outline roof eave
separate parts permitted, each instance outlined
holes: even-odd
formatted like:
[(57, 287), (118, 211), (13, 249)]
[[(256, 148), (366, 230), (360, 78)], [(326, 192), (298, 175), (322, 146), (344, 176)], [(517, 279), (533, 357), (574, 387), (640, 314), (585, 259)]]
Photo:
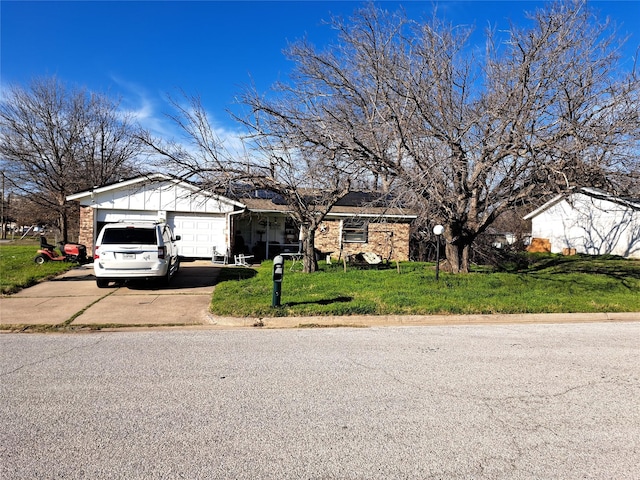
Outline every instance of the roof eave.
[(565, 194), (560, 194), (558, 195), (541, 206), (523, 217), (524, 220), (528, 220), (533, 218), (559, 202), (564, 198), (565, 198)]
[[(380, 218), (403, 219), (412, 220), (416, 219), (419, 215), (411, 214), (395, 214), (373, 213), (367, 213), (329, 212), (324, 216), (327, 218), (338, 217), (343, 218), (350, 218), (354, 216), (368, 218)], [(280, 210), (274, 209), (269, 209), (251, 208), (250, 206), (246, 208), (248, 213), (273, 214), (279, 214), (288, 215), (293, 211), (284, 209)]]

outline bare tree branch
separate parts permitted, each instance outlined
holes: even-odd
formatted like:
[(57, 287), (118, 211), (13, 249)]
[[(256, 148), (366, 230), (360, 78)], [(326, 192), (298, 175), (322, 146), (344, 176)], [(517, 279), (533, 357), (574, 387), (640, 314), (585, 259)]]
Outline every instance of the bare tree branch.
[(0, 103), (0, 153), (6, 176), (15, 190), (29, 196), (32, 201), (58, 214), (63, 239), (67, 240), (69, 208), (65, 197), (72, 193), (116, 180), (131, 173), (134, 167), (134, 160), (141, 151), (140, 145), (132, 134), (135, 127), (131, 119), (118, 112), (118, 103), (100, 95), (81, 90), (70, 90), (56, 78), (35, 79), (28, 89), (17, 86), (10, 87)]
[(621, 191), (637, 185), (639, 133), (639, 83), (634, 72), (623, 72), (618, 65), (618, 37), (606, 22), (600, 24), (583, 1), (551, 2), (529, 16), (530, 25), (523, 29), (512, 25), (506, 33), (488, 30), (485, 53), (468, 47), (469, 30), (444, 23), (435, 15), (423, 22), (411, 22), (402, 13), (390, 14), (371, 5), (357, 11), (348, 23), (336, 18), (331, 24), (340, 34), (338, 43), (320, 52), (303, 40), (291, 46), (287, 54), (297, 67), (290, 83), (279, 85), (279, 94), (290, 101), (268, 104), (256, 97), (257, 109), (277, 118), (283, 128), (277, 134), (315, 148), (323, 156), (346, 156), (371, 171), (371, 179), (383, 179), (383, 186), (406, 193), (396, 198), (411, 198), (423, 207), (432, 222), (446, 225), (447, 255), (453, 271), (468, 271), (470, 245), (502, 214), (524, 204), (540, 202), (559, 191), (581, 184)]

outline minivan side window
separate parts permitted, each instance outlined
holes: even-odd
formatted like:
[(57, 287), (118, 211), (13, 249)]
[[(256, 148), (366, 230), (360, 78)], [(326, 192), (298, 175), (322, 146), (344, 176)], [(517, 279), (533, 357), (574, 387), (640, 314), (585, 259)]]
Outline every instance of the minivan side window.
[(155, 229), (143, 228), (124, 228), (111, 228), (105, 230), (102, 240), (103, 245), (111, 244), (150, 245), (156, 245), (156, 238)]

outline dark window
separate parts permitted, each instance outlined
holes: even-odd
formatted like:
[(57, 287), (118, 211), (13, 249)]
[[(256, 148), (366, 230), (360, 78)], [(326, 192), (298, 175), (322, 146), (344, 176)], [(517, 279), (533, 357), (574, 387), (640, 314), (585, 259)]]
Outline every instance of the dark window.
[(157, 245), (155, 228), (122, 228), (111, 228), (104, 231), (102, 242), (103, 245), (110, 244), (150, 245)]
[(348, 219), (343, 222), (342, 236), (345, 243), (367, 243), (368, 239), (368, 221), (361, 219)]

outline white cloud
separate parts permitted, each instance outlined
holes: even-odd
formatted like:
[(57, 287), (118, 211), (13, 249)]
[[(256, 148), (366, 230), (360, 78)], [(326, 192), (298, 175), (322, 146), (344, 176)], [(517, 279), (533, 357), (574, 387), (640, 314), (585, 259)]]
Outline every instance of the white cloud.
[[(112, 75), (112, 81), (120, 88), (122, 112), (133, 116), (142, 128), (146, 129), (154, 136), (166, 140), (172, 140), (180, 142), (180, 139), (184, 139), (184, 133), (175, 122), (168, 115), (176, 113), (167, 92), (150, 93), (147, 89), (140, 85)], [(225, 149), (229, 152), (239, 154), (243, 152), (241, 137), (242, 133), (239, 126), (235, 129), (225, 125), (207, 110), (207, 116), (209, 123)], [(178, 100), (173, 97), (173, 101)], [(189, 148), (186, 144), (184, 148)]]

